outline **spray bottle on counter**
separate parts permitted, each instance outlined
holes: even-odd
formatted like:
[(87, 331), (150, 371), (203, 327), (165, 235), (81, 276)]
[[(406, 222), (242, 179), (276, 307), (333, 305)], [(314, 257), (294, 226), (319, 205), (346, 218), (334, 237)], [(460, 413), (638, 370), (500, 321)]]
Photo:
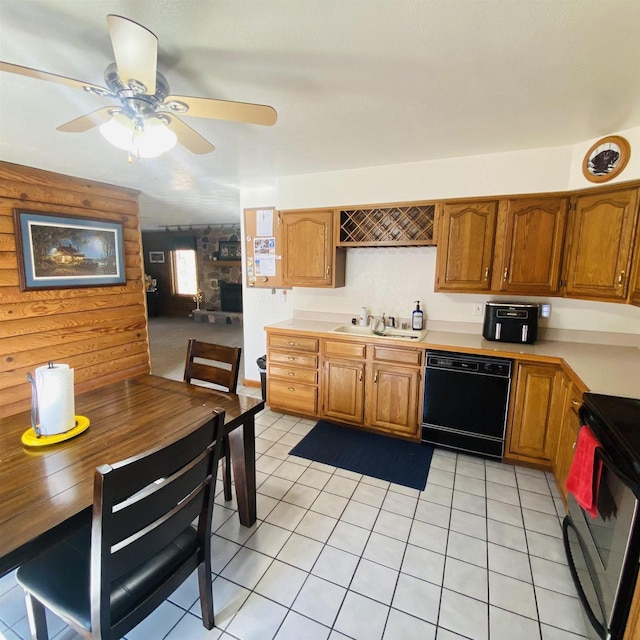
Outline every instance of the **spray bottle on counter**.
[(416, 309), (412, 313), (412, 330), (423, 330), (423, 312), (420, 308), (420, 301), (415, 301)]

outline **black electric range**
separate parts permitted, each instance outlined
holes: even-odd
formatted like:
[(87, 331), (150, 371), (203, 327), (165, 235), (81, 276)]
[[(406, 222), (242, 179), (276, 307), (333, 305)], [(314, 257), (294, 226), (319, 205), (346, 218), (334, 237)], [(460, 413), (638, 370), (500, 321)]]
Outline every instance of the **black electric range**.
[(583, 404), (580, 413), (582, 419), (591, 429), (609, 455), (620, 469), (625, 472), (634, 483), (636, 495), (640, 498), (640, 399), (618, 397), (586, 392), (583, 396)]

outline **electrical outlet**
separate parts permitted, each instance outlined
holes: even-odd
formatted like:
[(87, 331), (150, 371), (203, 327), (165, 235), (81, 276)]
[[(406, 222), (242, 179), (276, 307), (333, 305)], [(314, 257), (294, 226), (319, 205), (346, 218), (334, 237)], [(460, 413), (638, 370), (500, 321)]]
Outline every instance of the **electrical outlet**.
[(472, 314), (475, 316), (482, 316), (483, 312), (483, 306), (485, 306), (481, 303), (474, 303), (473, 305)]

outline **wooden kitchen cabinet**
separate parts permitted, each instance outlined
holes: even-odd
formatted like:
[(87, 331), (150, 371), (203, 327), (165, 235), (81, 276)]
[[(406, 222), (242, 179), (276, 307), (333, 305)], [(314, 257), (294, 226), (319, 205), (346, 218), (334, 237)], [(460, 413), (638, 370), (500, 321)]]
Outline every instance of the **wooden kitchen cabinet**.
[(267, 346), (267, 403), (271, 409), (311, 416), (318, 416), (318, 395), (319, 339), (295, 334), (269, 334)]
[[(640, 203), (638, 205), (639, 209), (637, 214), (636, 233), (633, 255), (629, 295), (628, 299), (630, 303), (636, 306), (640, 306)], [(640, 201), (640, 195), (637, 199)]]
[(365, 385), (364, 381), (365, 371), (366, 344), (358, 342), (323, 340), (323, 407), (322, 412), (324, 417), (354, 424), (362, 424), (364, 420), (364, 397)]
[(500, 292), (524, 295), (557, 295), (560, 287), (560, 271), (568, 201), (566, 197), (537, 197), (525, 199), (512, 199), (501, 202), (498, 223), (493, 273), (493, 289)]
[(556, 451), (557, 438), (562, 418), (567, 387), (564, 381), (564, 373), (561, 366), (520, 361), (516, 364), (509, 423), (508, 447), (505, 457), (511, 460), (532, 463), (539, 466), (551, 468)]
[(415, 438), (418, 433), (418, 418), (422, 357), (422, 350), (401, 348), (353, 341), (323, 340), (323, 402), (322, 415), (326, 418), (391, 434)]
[(281, 211), (283, 243), (283, 271), (285, 283), (289, 286), (322, 287), (327, 288), (344, 286), (345, 270), (345, 249), (336, 247), (334, 235), (334, 210), (309, 210), (300, 211)]
[(435, 291), (491, 291), (491, 272), (497, 212), (498, 204), (496, 200), (486, 202), (471, 202), (460, 204), (445, 203), (442, 208), (442, 215), (439, 225), (439, 234), (436, 272)]
[(570, 213), (565, 251), (566, 263), (564, 277), (564, 296), (607, 301), (626, 301), (629, 284), (633, 236), (637, 215), (638, 189), (619, 189), (591, 195), (581, 195), (576, 198)]
[(578, 414), (578, 410), (582, 402), (582, 388), (565, 376), (566, 400), (558, 440), (554, 464), (554, 475), (561, 495), (566, 506), (567, 496), (565, 485), (573, 459), (579, 430), (581, 426)]

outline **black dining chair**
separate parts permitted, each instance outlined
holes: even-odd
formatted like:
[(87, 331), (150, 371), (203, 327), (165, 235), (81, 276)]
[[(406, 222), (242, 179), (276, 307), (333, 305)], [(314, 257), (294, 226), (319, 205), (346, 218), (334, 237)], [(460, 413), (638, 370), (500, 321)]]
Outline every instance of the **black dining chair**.
[[(188, 344), (184, 375), (184, 380), (191, 384), (206, 383), (216, 385), (213, 387), (236, 394), (242, 348), (234, 347), (205, 342), (190, 338)], [(230, 451), (228, 444), (228, 438), (224, 437), (222, 455), (222, 470), (224, 497), (226, 501), (232, 500)]]
[(203, 626), (210, 630), (214, 625), (210, 540), (217, 465), (221, 454), (221, 438), (217, 437), (224, 425), (224, 413), (215, 413), (210, 421), (177, 441), (115, 464), (99, 466), (95, 471), (93, 513), (90, 521), (71, 536), (22, 565), (17, 572), (17, 580), (24, 589), (32, 638), (39, 640), (48, 640), (45, 609), (49, 609), (86, 639), (118, 640), (149, 615), (197, 568)]

